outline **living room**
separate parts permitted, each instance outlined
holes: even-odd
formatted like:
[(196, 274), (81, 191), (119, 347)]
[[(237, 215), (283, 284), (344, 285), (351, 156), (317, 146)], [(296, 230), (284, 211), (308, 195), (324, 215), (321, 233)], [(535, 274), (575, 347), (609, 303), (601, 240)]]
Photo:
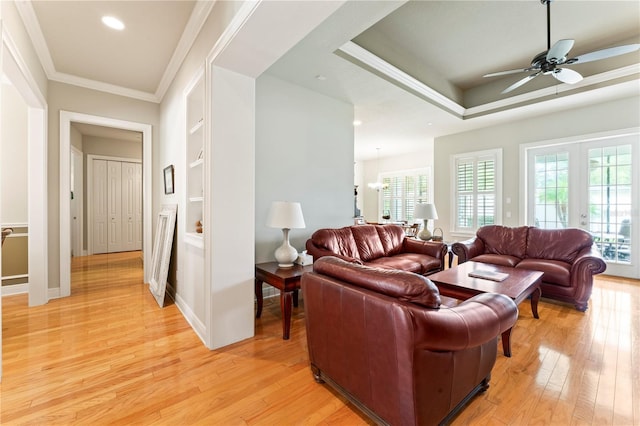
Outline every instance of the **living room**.
[[(452, 234), (451, 180), (449, 164), (453, 155), (495, 149), (502, 149), (503, 175), (502, 200), (510, 199), (510, 207), (502, 206), (501, 222), (506, 225), (523, 224), (525, 219), (521, 167), (522, 144), (547, 144), (551, 141), (569, 142), (597, 137), (610, 138), (613, 131), (638, 128), (637, 72), (631, 77), (632, 91), (590, 106), (581, 106), (562, 111), (551, 108), (531, 115), (512, 119), (507, 123), (449, 135), (426, 138), (423, 149), (391, 156), (392, 148), (381, 147), (379, 161), (376, 156), (378, 143), (372, 142), (363, 156), (355, 152), (359, 129), (352, 126), (360, 111), (344, 100), (281, 78), (275, 70), (264, 72), (340, 6), (337, 2), (330, 11), (327, 5), (294, 13), (283, 4), (262, 5), (251, 18), (269, 23), (268, 28), (284, 27), (291, 22), (300, 22), (301, 28), (289, 29), (278, 41), (287, 40), (263, 63), (246, 72), (255, 80), (255, 124), (252, 115), (244, 123), (246, 133), (252, 133), (255, 125), (255, 145), (243, 133), (237, 145), (219, 143), (207, 152), (211, 172), (210, 227), (207, 232), (211, 262), (202, 273), (202, 282), (212, 282), (212, 288), (194, 296), (190, 281), (183, 275), (190, 264), (179, 263), (176, 286), (183, 297), (185, 316), (201, 323), (202, 340), (212, 347), (221, 332), (224, 336), (223, 343), (248, 337), (254, 334), (253, 267), (256, 262), (272, 260), (274, 250), (282, 239), (280, 230), (268, 228), (265, 223), (270, 202), (281, 199), (301, 201), (305, 215), (306, 229), (292, 231), (292, 242), (299, 251), (315, 228), (346, 226), (353, 221), (353, 185), (360, 185), (362, 197), (360, 205), (367, 220), (379, 221), (378, 192), (367, 189), (367, 183), (376, 181), (379, 173), (394, 172), (402, 169), (431, 168), (433, 179), (433, 201), (438, 209), (439, 219), (434, 225), (444, 230), (447, 239), (459, 238)], [(207, 62), (207, 55), (223, 30), (214, 23), (208, 22), (162, 102), (137, 99), (51, 80), (35, 67), (32, 71), (48, 104), (49, 140), (48, 182), (49, 188), (48, 220), (47, 267), (49, 273), (45, 293), (57, 294), (61, 267), (58, 199), (59, 111), (64, 110), (153, 124), (153, 159), (148, 165), (153, 173), (153, 185), (146, 204), (153, 220), (163, 204), (178, 204), (180, 211), (185, 208), (184, 131), (183, 114), (184, 91), (199, 69), (244, 62), (230, 53), (215, 63)], [(361, 16), (348, 31), (350, 39), (400, 5), (353, 2), (349, 14), (335, 17), (345, 20)], [(16, 40), (24, 57), (37, 62), (25, 34), (3, 3), (3, 20)], [(165, 195), (159, 175), (170, 164), (176, 164), (176, 193)], [(179, 222), (177, 253), (181, 263), (189, 256), (184, 244), (184, 222)], [(219, 1), (214, 7), (215, 13), (233, 15), (241, 6)], [(381, 80), (371, 91), (380, 92), (398, 90), (397, 86)], [(212, 329), (221, 324), (224, 329), (229, 322), (237, 326), (236, 336), (227, 336), (227, 330)], [(261, 56), (251, 49), (244, 57), (259, 63)], [(249, 45), (272, 33), (262, 28)], [(405, 92), (412, 105), (425, 102), (412, 94)], [(242, 56), (242, 50), (231, 43), (229, 52)], [(312, 73), (310, 85), (321, 85), (322, 81)], [(239, 134), (229, 130), (227, 142)], [(227, 321), (218, 321), (225, 314), (231, 315)], [(543, 26), (543, 20), (535, 20), (535, 26)], [(363, 119), (362, 129), (372, 125)], [(355, 3), (369, 11), (357, 10)], [(248, 18), (247, 31), (254, 22)]]

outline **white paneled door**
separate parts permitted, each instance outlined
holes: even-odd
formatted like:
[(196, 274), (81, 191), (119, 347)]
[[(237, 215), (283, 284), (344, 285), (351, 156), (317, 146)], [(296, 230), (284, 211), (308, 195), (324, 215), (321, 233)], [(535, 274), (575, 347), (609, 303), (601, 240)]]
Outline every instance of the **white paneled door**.
[(93, 243), (92, 252), (95, 254), (108, 253), (108, 215), (107, 168), (107, 160), (93, 160), (93, 173), (91, 185), (92, 185), (92, 194), (91, 198), (93, 217), (92, 225), (93, 229)]
[(92, 182), (93, 214), (93, 254), (114, 252), (140, 250), (142, 246), (142, 193), (141, 164), (128, 162), (94, 159), (93, 164)]
[(121, 168), (121, 174), (122, 178), (121, 187), (122, 192), (121, 201), (122, 199), (121, 210), (122, 230), (121, 247), (120, 251), (131, 251), (141, 249), (142, 209), (141, 178), (141, 165), (138, 163), (127, 163), (123, 162)]

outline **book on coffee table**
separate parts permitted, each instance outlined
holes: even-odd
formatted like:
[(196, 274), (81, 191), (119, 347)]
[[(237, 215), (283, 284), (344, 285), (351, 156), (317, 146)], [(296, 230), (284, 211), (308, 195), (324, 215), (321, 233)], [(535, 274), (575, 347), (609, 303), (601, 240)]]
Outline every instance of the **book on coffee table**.
[(468, 273), (470, 277), (486, 279), (499, 282), (505, 280), (510, 274), (493, 271), (487, 270), (476, 270)]

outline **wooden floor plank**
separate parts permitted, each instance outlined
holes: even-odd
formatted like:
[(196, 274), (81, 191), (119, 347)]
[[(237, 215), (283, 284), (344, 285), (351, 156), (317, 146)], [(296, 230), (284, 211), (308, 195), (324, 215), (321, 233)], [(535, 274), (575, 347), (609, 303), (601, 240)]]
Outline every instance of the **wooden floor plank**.
[[(292, 313), (291, 340), (282, 341), (279, 298), (265, 299), (262, 317), (256, 321), (256, 337), (211, 352), (205, 348), (173, 303), (160, 309), (142, 280), (140, 253), (125, 253), (75, 258), (72, 267), (72, 297), (53, 300), (43, 306), (28, 308), (26, 294), (3, 297), (3, 379), (0, 385), (0, 424), (5, 425), (23, 424), (208, 425), (364, 425), (374, 423), (331, 387), (314, 382), (308, 365), (303, 302)], [(579, 312), (567, 305), (542, 299), (539, 306), (540, 319), (533, 319), (526, 300), (520, 307), (519, 318), (512, 336), (512, 358), (505, 358), (499, 350), (489, 389), (471, 401), (451, 423), (455, 425), (640, 425), (640, 281), (598, 275), (588, 312)]]

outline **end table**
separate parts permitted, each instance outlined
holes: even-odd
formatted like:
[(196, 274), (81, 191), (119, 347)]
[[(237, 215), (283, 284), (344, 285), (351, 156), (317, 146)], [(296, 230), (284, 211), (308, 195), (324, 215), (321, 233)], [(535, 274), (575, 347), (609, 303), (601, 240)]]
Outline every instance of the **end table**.
[(256, 318), (260, 318), (263, 305), (263, 301), (262, 282), (266, 283), (280, 290), (280, 303), (282, 315), (283, 341), (289, 339), (290, 331), (291, 315), (292, 305), (298, 308), (298, 291), (300, 288), (300, 281), (303, 273), (313, 271), (313, 265), (302, 266), (296, 264), (292, 267), (284, 268), (279, 267), (277, 262), (268, 262), (255, 265), (255, 292), (257, 303), (257, 307)]

